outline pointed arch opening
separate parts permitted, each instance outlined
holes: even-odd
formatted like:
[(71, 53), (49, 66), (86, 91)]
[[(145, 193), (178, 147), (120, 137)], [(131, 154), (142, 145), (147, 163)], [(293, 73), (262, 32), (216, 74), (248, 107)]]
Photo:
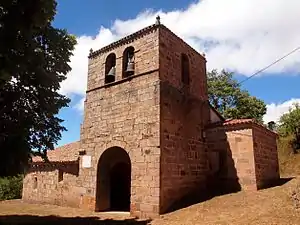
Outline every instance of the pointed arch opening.
[(113, 147), (104, 151), (101, 156), (98, 163), (97, 174), (96, 202), (96, 211), (130, 211), (130, 204), (131, 182), (131, 161), (129, 156), (127, 152), (123, 149), (119, 147)]

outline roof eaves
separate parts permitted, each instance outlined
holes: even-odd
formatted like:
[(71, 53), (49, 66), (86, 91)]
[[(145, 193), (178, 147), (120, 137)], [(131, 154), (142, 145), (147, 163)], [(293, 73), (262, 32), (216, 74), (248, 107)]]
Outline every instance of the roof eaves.
[(123, 45), (131, 42), (137, 38), (141, 37), (141, 36), (146, 34), (156, 29), (161, 26), (163, 26), (160, 24), (153, 24), (138, 31), (124, 37), (106, 46), (101, 48), (98, 50), (94, 51), (89, 54), (88, 58), (93, 58), (104, 52), (108, 51), (121, 45)]

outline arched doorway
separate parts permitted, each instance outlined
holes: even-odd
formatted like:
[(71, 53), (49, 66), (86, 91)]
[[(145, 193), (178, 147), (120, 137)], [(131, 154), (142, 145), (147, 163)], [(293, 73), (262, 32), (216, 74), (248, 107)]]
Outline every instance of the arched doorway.
[(101, 156), (98, 163), (97, 174), (96, 204), (96, 211), (130, 211), (130, 201), (131, 179), (131, 162), (129, 156), (125, 150), (119, 147), (113, 147), (104, 151)]
[(130, 165), (126, 163), (122, 162), (119, 162), (111, 168), (110, 173), (110, 191), (111, 189), (110, 196), (111, 210), (114, 211), (129, 211), (130, 209)]

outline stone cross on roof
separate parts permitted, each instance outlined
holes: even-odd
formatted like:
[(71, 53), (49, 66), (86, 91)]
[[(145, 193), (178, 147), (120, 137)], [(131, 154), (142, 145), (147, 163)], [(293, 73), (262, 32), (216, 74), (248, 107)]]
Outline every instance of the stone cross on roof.
[(159, 25), (160, 23), (160, 17), (159, 14), (156, 18), (156, 23), (154, 24)]

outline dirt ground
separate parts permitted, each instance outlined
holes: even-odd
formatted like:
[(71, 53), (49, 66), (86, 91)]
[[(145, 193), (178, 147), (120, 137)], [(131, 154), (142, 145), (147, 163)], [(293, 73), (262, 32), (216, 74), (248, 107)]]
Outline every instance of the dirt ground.
[(47, 205), (23, 204), (21, 200), (6, 201), (0, 202), (0, 224), (53, 224), (57, 225), (64, 224), (91, 224), (104, 225), (121, 224), (144, 225), (148, 224), (155, 225), (222, 225), (226, 224), (235, 225), (240, 224), (245, 225), (250, 224), (261, 225), (259, 224), (273, 225), (282, 224), (286, 225), (291, 224), (300, 224), (300, 178), (295, 178), (283, 185), (259, 191), (251, 192), (243, 192), (215, 197), (212, 199), (162, 216), (151, 221), (139, 220), (132, 218), (126, 213), (92, 213), (78, 209), (69, 208)]

